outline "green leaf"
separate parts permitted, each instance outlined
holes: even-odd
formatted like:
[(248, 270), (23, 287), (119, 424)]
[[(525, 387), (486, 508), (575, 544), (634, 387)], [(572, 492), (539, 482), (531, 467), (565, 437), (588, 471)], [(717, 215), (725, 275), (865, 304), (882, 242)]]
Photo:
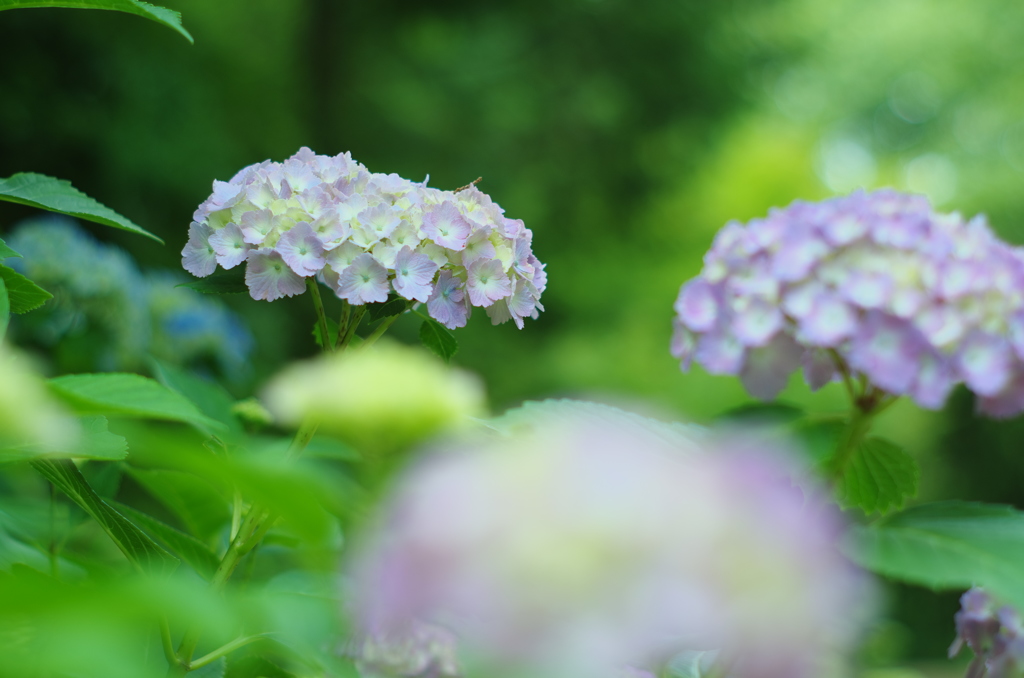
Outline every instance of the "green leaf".
[[(338, 323), (331, 318), (326, 319), (328, 336), (328, 345), (333, 347), (337, 342)], [(313, 327), (312, 334), (317, 345), (319, 347), (323, 348), (323, 343), (321, 335), (319, 322), (315, 322)]]
[(203, 413), (225, 425), (230, 438), (237, 438), (243, 434), (243, 429), (233, 412), (234, 399), (225, 389), (215, 382), (199, 377), (193, 373), (150, 357), (150, 364), (154, 375), (160, 383), (188, 399)]
[[(163, 240), (143, 229), (126, 218), (74, 188), (69, 182), (34, 173), (18, 173), (6, 179), (0, 179), (0, 199), (42, 209), (65, 214), (149, 237), (163, 244)], [(0, 0), (0, 9), (11, 9), (2, 5), (13, 0)]]
[(876, 512), (884, 513), (902, 507), (906, 499), (915, 495), (918, 487), (919, 469), (917, 462), (899, 446), (885, 439), (872, 437), (860, 443), (835, 489), (837, 499), (842, 507), (858, 507), (868, 514)]
[(804, 412), (798, 407), (782, 403), (772, 402), (768, 403), (749, 403), (729, 410), (716, 417), (717, 422), (728, 425), (737, 424), (757, 426), (769, 426), (790, 424), (804, 416)]
[(109, 432), (107, 418), (100, 416), (87, 416), (80, 418), (81, 434), (76, 446), (69, 449), (31, 445), (16, 446), (0, 449), (0, 463), (45, 458), (73, 458), (112, 461), (124, 459), (128, 452), (125, 438)]
[(7, 289), (2, 277), (0, 277), (0, 342), (4, 339), (9, 324), (11, 309)]
[(204, 294), (231, 294), (248, 293), (248, 288), (245, 282), (245, 274), (243, 270), (237, 269), (230, 271), (215, 274), (193, 281), (180, 284), (176, 286), (189, 288)]
[(6, 266), (0, 265), (0, 278), (5, 284), (9, 301), (10, 312), (21, 314), (35, 309), (41, 306), (48, 300), (52, 298), (51, 294), (21, 274)]
[(202, 414), (188, 399), (153, 380), (136, 374), (118, 373), (68, 375), (49, 380), (50, 389), (81, 414), (100, 414), (183, 422), (190, 424), (206, 432), (225, 430), (225, 425)]
[(196, 475), (180, 471), (164, 470), (146, 470), (135, 468), (128, 468), (129, 475), (180, 519), (185, 528), (193, 535), (201, 540), (208, 540), (231, 520), (231, 514), (228, 502), (221, 493), (207, 481)]
[(219, 558), (203, 542), (129, 506), (115, 502), (111, 502), (116, 508), (132, 520), (188, 564), (200, 575), (208, 580), (213, 574), (219, 565)]
[(111, 10), (134, 14), (161, 24), (175, 31), (194, 44), (194, 40), (187, 30), (182, 26), (180, 14), (170, 9), (149, 4), (140, 0), (0, 0), (0, 11), (9, 9), (28, 8), (44, 8), (48, 7)]
[(7, 246), (3, 239), (0, 239), (0, 259), (12, 257), (21, 257), (22, 255), (14, 250)]
[(224, 678), (226, 672), (227, 662), (225, 657), (221, 657), (214, 661), (188, 673), (189, 678)]
[(155, 573), (169, 573), (175, 569), (179, 561), (156, 543), (134, 524), (106, 503), (94, 492), (73, 462), (66, 460), (36, 460), (31, 462), (32, 466), (98, 522), (108, 535), (131, 562), (144, 571)]
[(852, 529), (844, 546), (848, 555), (861, 566), (892, 578), (937, 589), (961, 589), (976, 585), (985, 587), (1019, 609), (1024, 609), (1024, 513), (1007, 506), (955, 501), (917, 506), (884, 518), (869, 526), (857, 526)]
[(820, 466), (825, 464), (833, 457), (841, 436), (847, 425), (846, 417), (839, 415), (829, 415), (824, 417), (816, 416), (801, 419), (793, 423), (789, 428), (789, 432), (799, 441), (803, 444), (803, 448), (811, 462)]
[(425, 319), (419, 330), (419, 337), (423, 345), (448, 362), (458, 349), (457, 341), (451, 333), (442, 325), (431, 319)]
[(392, 316), (399, 315), (409, 308), (409, 301), (397, 295), (392, 294), (387, 301), (380, 303), (375, 303), (367, 305), (367, 310), (371, 321), (375, 321)]

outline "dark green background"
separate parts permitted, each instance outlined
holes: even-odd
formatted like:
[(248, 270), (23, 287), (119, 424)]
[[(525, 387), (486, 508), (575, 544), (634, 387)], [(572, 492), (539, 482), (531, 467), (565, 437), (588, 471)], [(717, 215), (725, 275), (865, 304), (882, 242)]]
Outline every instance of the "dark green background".
[[(730, 218), (746, 219), (798, 198), (818, 198), (856, 188), (887, 185), (928, 193), (941, 209), (988, 213), (997, 231), (1012, 242), (1024, 243), (1024, 10), (1013, 1), (839, 0), (714, 1), (600, 0), (473, 2), (346, 2), (327, 0), (169, 0), (195, 38), (195, 46), (154, 23), (117, 13), (35, 9), (0, 12), (0, 176), (31, 170), (64, 178), (166, 240), (167, 247), (99, 227), (92, 232), (131, 251), (144, 266), (177, 267), (192, 211), (210, 192), (210, 183), (262, 159), (283, 160), (304, 144), (325, 155), (348, 150), (367, 167), (453, 189), (482, 175), (481, 188), (534, 231), (534, 252), (549, 266), (542, 318), (518, 332), (511, 323), (494, 328), (481, 312), (457, 335), (461, 348), (456, 362), (483, 375), (496, 411), (525, 398), (567, 395), (605, 399), (701, 422), (747, 399), (736, 380), (680, 373), (668, 353), (672, 303), (681, 283), (696, 274), (714, 232)], [(922, 498), (956, 497), (1024, 503), (1024, 461), (1019, 424), (974, 420), (970, 395), (959, 391), (942, 413), (926, 413), (905, 402), (882, 418), (880, 429), (912, 450), (922, 463)], [(311, 354), (312, 309), (306, 297), (268, 304), (234, 296), (228, 302), (249, 319), (259, 342), (254, 387), (287, 360)], [(951, 634), (952, 599), (905, 591), (902, 616), (915, 627), (930, 626), (904, 649), (912, 657), (939, 657)], [(818, 411), (843, 407), (840, 389), (811, 395), (796, 376), (783, 398)], [(0, 203), (0, 233), (33, 211)], [(414, 342), (416, 326), (402, 320), (393, 332)]]

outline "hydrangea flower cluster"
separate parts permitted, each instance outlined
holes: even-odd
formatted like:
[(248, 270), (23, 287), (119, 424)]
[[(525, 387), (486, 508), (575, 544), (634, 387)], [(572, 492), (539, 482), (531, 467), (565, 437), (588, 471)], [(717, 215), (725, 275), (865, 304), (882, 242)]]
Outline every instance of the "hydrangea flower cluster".
[(733, 441), (681, 446), (670, 443), (662, 433), (620, 419), (603, 424), (569, 417), (538, 422), (533, 430), (449, 447), (411, 470), (387, 504), (381, 525), (365, 542), (353, 574), (358, 625), (368, 637), (388, 639), (393, 647), (415, 638), (421, 623), (440, 625), (456, 633), (467, 665), (475, 661), (481, 673), (568, 678), (615, 678), (643, 676), (681, 650), (718, 647), (734, 678), (806, 678), (827, 674), (852, 640), (863, 606), (865, 580), (834, 549), (839, 527), (835, 513), (805, 498), (789, 481), (790, 466), (771, 450)]
[(253, 338), (240, 319), (218, 299), (177, 287), (185, 274), (155, 270), (141, 271), (130, 255), (115, 246), (97, 241), (72, 219), (54, 215), (25, 220), (15, 227), (5, 241), (23, 257), (4, 261), (55, 295), (45, 306), (21, 318), (16, 328), (21, 338), (49, 346), (68, 340), (78, 340), (74, 350), (57, 353), (73, 354), (78, 362), (60, 367), (66, 371), (140, 369), (148, 354), (172, 364), (200, 367), (211, 361), (225, 378), (239, 382), (248, 374)]
[(815, 389), (837, 377), (837, 356), (854, 375), (864, 375), (874, 386), (894, 395), (909, 395), (924, 408), (940, 408), (954, 385), (962, 381), (979, 396), (979, 409), (992, 416), (1006, 417), (1024, 410), (1024, 251), (998, 240), (982, 215), (966, 220), (958, 214), (936, 214), (924, 197), (887, 190), (861, 192), (816, 203), (798, 202), (743, 225), (732, 221), (718, 233), (700, 275), (683, 285), (677, 300), (672, 351), (685, 371), (694, 360), (713, 374), (739, 375), (753, 396), (772, 399), (783, 388), (790, 373), (802, 365), (807, 382)]
[(955, 657), (965, 644), (976, 655), (967, 672), (967, 678), (1017, 678), (1024, 674), (1024, 625), (1017, 611), (1008, 606), (998, 606), (988, 593), (979, 588), (972, 588), (961, 597), (961, 609), (955, 616), (957, 635), (949, 650), (949, 657)]
[(503, 209), (473, 185), (457, 191), (443, 191), (390, 174), (372, 173), (345, 153), (333, 157), (317, 155), (305, 147), (283, 163), (266, 161), (244, 168), (228, 182), (214, 181), (214, 193), (197, 208), (182, 255), (184, 268), (198, 277), (209, 276), (219, 265), (227, 270), (246, 262), (246, 283), (254, 299), (271, 301), (304, 292), (307, 278), (315, 276), (353, 306), (385, 301), (391, 291), (405, 299), (426, 304), (430, 316), (450, 329), (465, 326), (473, 306), (484, 308), (495, 324), (511, 319), (521, 328), (525, 317), (537, 318), (540, 296), (546, 285), (544, 267), (531, 252), (532, 232), (519, 220), (505, 218)]

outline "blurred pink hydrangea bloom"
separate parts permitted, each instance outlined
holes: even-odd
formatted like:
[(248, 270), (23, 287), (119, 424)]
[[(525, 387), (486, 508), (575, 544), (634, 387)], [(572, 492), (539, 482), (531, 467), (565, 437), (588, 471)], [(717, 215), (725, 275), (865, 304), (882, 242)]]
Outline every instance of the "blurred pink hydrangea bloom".
[(442, 191), (392, 175), (372, 173), (346, 153), (333, 156), (317, 155), (305, 147), (283, 163), (266, 161), (242, 169), (228, 182), (214, 181), (212, 194), (195, 212), (182, 258), (184, 268), (200, 278), (212, 274), (218, 265), (227, 269), (246, 263), (246, 283), (254, 299), (271, 301), (304, 292), (307, 278), (315, 276), (355, 306), (384, 301), (392, 293), (425, 304), (432, 318), (452, 329), (466, 325), (472, 306), (483, 307), (496, 325), (511, 319), (522, 329), (524, 317), (536, 318), (542, 306), (538, 300), (546, 285), (544, 266), (531, 252), (532, 233), (520, 220), (505, 218), (503, 209), (473, 185), (458, 191)]
[(739, 375), (751, 394), (770, 400), (784, 387), (791, 372), (803, 365), (805, 379), (815, 389), (836, 378), (835, 352), (855, 375), (863, 375), (877, 387), (894, 395), (909, 395), (924, 408), (940, 408), (953, 386), (961, 381), (977, 394), (981, 411), (1002, 418), (1024, 410), (1024, 249), (1009, 246), (992, 233), (983, 215), (967, 221), (958, 214), (937, 214), (923, 197), (882, 189), (811, 203), (798, 201), (745, 224), (730, 222), (717, 235), (700, 275), (683, 285), (677, 300), (672, 352), (686, 371), (694, 360), (713, 374)]
[(425, 622), (441, 625), (456, 633), (464, 655), (513, 675), (567, 678), (618, 678), (639, 675), (683, 649), (721, 648), (735, 678), (815, 678), (840, 659), (856, 634), (868, 581), (834, 549), (840, 526), (835, 512), (807, 500), (789, 480), (791, 468), (780, 455), (736, 441), (681, 444), (619, 417), (603, 425), (591, 419), (544, 422), (531, 432), (464, 444), (423, 459), (395, 488), (377, 530), (367, 537), (353, 568), (358, 626), (369, 636), (399, 642)]

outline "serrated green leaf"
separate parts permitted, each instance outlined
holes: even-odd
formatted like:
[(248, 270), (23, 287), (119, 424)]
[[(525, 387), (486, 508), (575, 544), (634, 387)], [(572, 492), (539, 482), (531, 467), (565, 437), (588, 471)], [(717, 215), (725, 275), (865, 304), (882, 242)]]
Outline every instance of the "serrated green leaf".
[[(326, 320), (328, 336), (328, 345), (332, 347), (335, 346), (337, 339), (338, 327), (338, 323), (329, 318)], [(319, 322), (315, 322), (313, 327), (312, 334), (318, 347), (323, 348), (323, 344)]]
[(49, 380), (48, 384), (52, 392), (74, 408), (79, 414), (100, 414), (183, 422), (190, 424), (206, 432), (222, 432), (226, 429), (225, 425), (199, 412), (195, 405), (182, 395), (165, 387), (154, 380), (134, 374), (122, 373), (68, 375)]
[(245, 293), (249, 291), (245, 281), (245, 275), (244, 270), (237, 268), (230, 271), (215, 274), (193, 281), (182, 283), (175, 286), (189, 288), (204, 294), (236, 294)]
[(66, 460), (34, 460), (31, 465), (99, 523), (103, 529), (130, 561), (143, 571), (154, 573), (169, 573), (177, 567), (179, 561), (156, 543), (134, 524), (106, 503), (94, 492), (73, 462)]
[(871, 525), (853, 527), (844, 545), (844, 551), (861, 566), (892, 578), (937, 589), (961, 589), (976, 585), (985, 587), (1019, 609), (1024, 609), (1024, 514), (1009, 506), (955, 501), (916, 506), (886, 517)]
[(206, 579), (211, 577), (219, 565), (219, 560), (212, 550), (199, 540), (129, 506), (115, 502), (111, 502), (115, 508), (132, 520), (182, 560), (192, 567), (198, 574)]
[(227, 662), (225, 656), (188, 673), (189, 678), (224, 678), (226, 672)]
[(392, 294), (387, 301), (380, 303), (375, 303), (367, 305), (367, 311), (371, 321), (375, 321), (400, 314), (409, 308), (409, 301), (397, 295)]
[(181, 520), (182, 525), (193, 535), (201, 540), (208, 540), (230, 521), (231, 513), (227, 499), (211, 484), (205, 479), (191, 473), (169, 470), (128, 468), (128, 474)]
[(22, 255), (11, 248), (5, 243), (3, 239), (0, 239), (0, 259), (12, 257), (21, 257)]
[(423, 345), (448, 362), (458, 349), (457, 342), (451, 332), (437, 322), (431, 319), (424, 319), (419, 331), (419, 338)]
[(795, 421), (788, 427), (788, 431), (800, 442), (810, 461), (821, 466), (825, 464), (833, 457), (841, 435), (848, 425), (845, 417), (840, 415), (822, 417), (818, 416), (805, 418)]
[(903, 449), (891, 441), (875, 437), (866, 439), (860, 443), (835, 488), (836, 498), (843, 507), (858, 507), (868, 514), (876, 512), (884, 513), (902, 507), (906, 499), (916, 495), (919, 477), (918, 463)]
[(27, 8), (62, 8), (107, 10), (118, 11), (137, 15), (168, 27), (186, 38), (189, 42), (194, 44), (194, 40), (187, 30), (182, 26), (180, 13), (164, 7), (152, 5), (141, 0), (0, 0), (0, 10)]
[(128, 452), (125, 438), (109, 432), (107, 418), (100, 416), (88, 416), (80, 418), (81, 432), (76, 445), (71, 448), (43, 447), (36, 445), (23, 445), (0, 449), (0, 463), (43, 458), (71, 458), (113, 461), (124, 459)]
[[(70, 182), (34, 173), (18, 173), (6, 179), (0, 179), (0, 199), (46, 210), (60, 213), (128, 231), (151, 238), (163, 244), (163, 240), (147, 231), (73, 187)], [(4, 2), (10, 3), (14, 0), (0, 0), (0, 10), (12, 8), (3, 6)]]
[(4, 339), (9, 324), (11, 309), (6, 285), (2, 277), (0, 277), (0, 342)]
[(24, 276), (9, 267), (0, 265), (0, 276), (6, 287), (10, 312), (20, 314), (31, 311), (41, 306), (48, 300), (52, 298), (51, 294)]

